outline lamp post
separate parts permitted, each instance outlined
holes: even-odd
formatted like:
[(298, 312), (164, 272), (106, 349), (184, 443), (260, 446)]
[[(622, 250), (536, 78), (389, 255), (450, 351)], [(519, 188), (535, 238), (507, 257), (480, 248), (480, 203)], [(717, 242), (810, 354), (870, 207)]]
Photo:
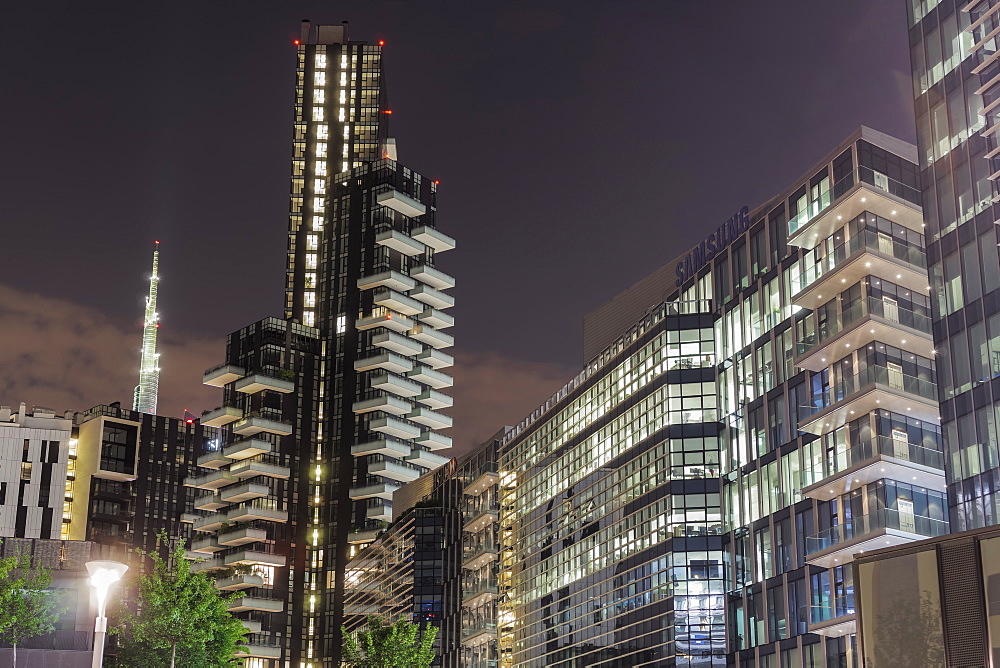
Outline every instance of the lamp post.
[(107, 627), (107, 619), (105, 615), (108, 590), (112, 584), (118, 581), (127, 570), (128, 566), (119, 562), (104, 560), (86, 562), (87, 569), (90, 574), (89, 584), (95, 589), (98, 609), (96, 617), (92, 668), (101, 668), (103, 663), (104, 646)]

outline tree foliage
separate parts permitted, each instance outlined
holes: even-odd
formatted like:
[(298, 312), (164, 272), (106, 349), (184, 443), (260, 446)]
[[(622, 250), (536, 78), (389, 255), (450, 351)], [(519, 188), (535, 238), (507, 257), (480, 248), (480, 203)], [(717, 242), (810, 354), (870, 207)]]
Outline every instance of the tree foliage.
[(57, 592), (48, 590), (52, 582), (51, 571), (26, 554), (0, 558), (0, 639), (14, 647), (14, 663), (16, 667), (16, 646), (31, 638), (52, 632), (56, 621), (65, 609)]
[[(140, 554), (153, 560), (153, 570), (147, 574), (141, 574), (123, 599), (133, 602), (135, 609), (123, 606), (120, 624), (111, 631), (119, 636), (118, 662), (124, 666), (195, 668), (215, 668), (244, 665), (234, 655), (247, 632), (241, 621), (227, 611), (228, 602), (239, 595), (222, 596), (217, 589), (214, 582), (206, 573), (192, 571), (182, 543), (177, 545), (168, 561), (155, 552)], [(161, 533), (157, 544), (166, 543), (167, 537)]]
[(435, 657), (433, 643), (438, 631), (436, 627), (429, 625), (423, 628), (402, 618), (393, 623), (378, 615), (368, 617), (365, 626), (353, 633), (349, 633), (346, 628), (342, 628), (344, 640), (342, 655), (342, 665), (353, 668), (429, 668)]

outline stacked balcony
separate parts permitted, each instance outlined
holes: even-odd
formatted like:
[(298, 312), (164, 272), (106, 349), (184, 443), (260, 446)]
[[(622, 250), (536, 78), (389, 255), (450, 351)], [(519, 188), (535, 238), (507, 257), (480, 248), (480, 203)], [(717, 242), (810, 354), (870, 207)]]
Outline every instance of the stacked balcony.
[[(452, 336), (442, 331), (454, 325), (454, 318), (446, 311), (455, 301), (446, 291), (455, 286), (455, 279), (434, 266), (430, 258), (455, 246), (454, 240), (429, 225), (419, 225), (392, 215), (393, 223), (376, 230), (375, 243), (389, 250), (391, 258), (400, 257), (399, 269), (383, 271), (358, 279), (357, 286), (362, 292), (362, 304), (370, 304), (370, 309), (359, 313), (354, 325), (371, 345), (354, 364), (361, 390), (351, 408), (365, 427), (368, 436), (350, 448), (353, 456), (363, 460), (361, 477), (350, 490), (351, 499), (364, 502), (364, 523), (349, 537), (352, 543), (369, 543), (378, 533), (377, 523), (391, 520), (391, 499), (394, 491), (428, 470), (446, 463), (449, 459), (432, 451), (450, 447), (451, 439), (438, 431), (452, 426), (452, 418), (438, 411), (452, 406), (452, 398), (441, 391), (453, 385), (452, 377), (443, 371), (455, 363), (452, 356), (442, 351), (455, 343)], [(428, 208), (404, 194), (390, 188), (378, 192), (376, 202), (409, 218), (423, 216)]]
[(948, 525), (946, 521), (899, 511), (894, 509), (880, 509), (865, 515), (856, 516), (841, 524), (806, 538), (806, 559), (812, 564), (828, 568), (851, 562), (854, 554), (942, 535), (948, 532)]

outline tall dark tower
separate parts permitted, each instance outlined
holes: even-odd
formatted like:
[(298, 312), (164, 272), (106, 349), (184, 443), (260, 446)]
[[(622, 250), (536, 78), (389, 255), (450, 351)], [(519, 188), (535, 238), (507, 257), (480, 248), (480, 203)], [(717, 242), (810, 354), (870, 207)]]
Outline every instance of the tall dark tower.
[[(387, 137), (386, 122), (389, 116), (382, 73), (382, 44), (349, 41), (346, 25), (313, 25), (304, 20), (297, 48), (291, 188), (284, 320), (268, 319), (230, 335), (225, 363), (206, 372), (205, 382), (224, 388), (224, 404), (202, 422), (223, 428), (219, 452), (206, 454), (199, 462), (217, 472), (190, 480), (193, 486), (212, 491), (195, 507), (213, 513), (194, 522), (195, 530), (219, 534), (198, 544), (215, 557), (201, 566), (228, 575), (222, 586), (247, 590), (238, 610), (255, 632), (250, 656), (259, 668), (282, 665), (328, 667), (339, 666), (345, 563), (359, 548), (373, 540), (393, 518), (392, 495), (400, 486), (448, 460), (435, 452), (451, 446), (451, 439), (438, 431), (451, 426), (451, 418), (439, 411), (453, 402), (442, 390), (452, 385), (449, 335), (452, 277), (436, 268), (436, 254), (454, 248), (454, 240), (436, 229), (436, 183), (396, 162), (395, 142)], [(224, 573), (234, 565), (248, 566), (252, 573)]]

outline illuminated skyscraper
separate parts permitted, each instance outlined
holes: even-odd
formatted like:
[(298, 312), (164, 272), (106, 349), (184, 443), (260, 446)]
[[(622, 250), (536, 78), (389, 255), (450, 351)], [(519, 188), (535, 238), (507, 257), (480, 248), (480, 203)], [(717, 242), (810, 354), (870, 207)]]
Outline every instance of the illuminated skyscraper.
[(194, 531), (219, 534), (197, 541), (196, 550), (216, 555), (201, 568), (223, 571), (235, 563), (252, 566), (257, 574), (225, 586), (246, 591), (238, 611), (255, 633), (255, 644), (254, 665), (338, 666), (344, 599), (344, 566), (360, 546), (372, 542), (393, 517), (392, 493), (402, 485), (448, 460), (435, 452), (452, 444), (440, 430), (451, 426), (451, 418), (438, 411), (451, 406), (452, 398), (441, 391), (453, 382), (443, 371), (454, 359), (442, 350), (454, 344), (449, 334), (452, 278), (436, 268), (436, 254), (454, 248), (455, 240), (436, 230), (436, 183), (396, 162), (395, 142), (387, 137), (386, 122), (389, 116), (382, 73), (382, 43), (349, 42), (346, 25), (313, 25), (305, 20), (298, 40), (284, 319), (268, 318), (230, 335), (225, 362), (205, 372), (205, 383), (224, 388), (223, 405), (203, 415), (202, 424), (223, 428), (218, 451), (205, 452), (198, 464), (217, 471), (189, 479), (189, 485), (209, 492), (197, 498), (195, 509), (213, 512), (194, 521)]
[(142, 344), (139, 382), (134, 391), (133, 410), (144, 413), (156, 414), (159, 372), (158, 360), (159, 356), (156, 349), (158, 326), (158, 314), (156, 310), (158, 282), (158, 242), (156, 240), (153, 255), (152, 270), (148, 295), (145, 304), (144, 324)]

